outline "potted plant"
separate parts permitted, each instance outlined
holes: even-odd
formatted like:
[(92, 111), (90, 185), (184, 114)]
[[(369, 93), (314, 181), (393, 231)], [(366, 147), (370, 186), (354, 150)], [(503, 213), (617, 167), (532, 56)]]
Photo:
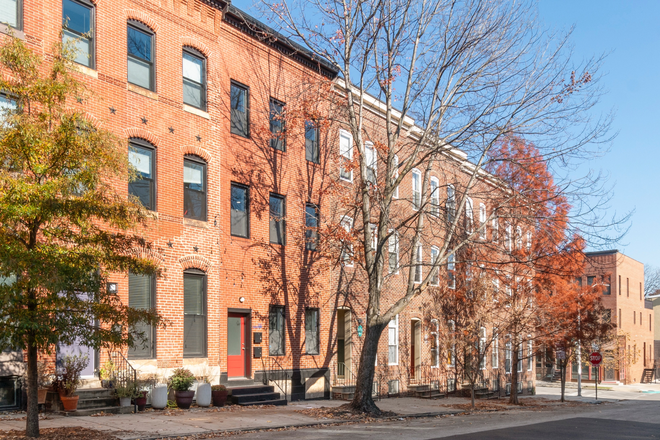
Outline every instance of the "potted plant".
[(75, 393), (81, 382), (80, 377), (81, 373), (90, 361), (86, 355), (66, 355), (61, 360), (61, 364), (53, 382), (54, 389), (58, 392), (61, 401), (65, 411), (76, 411), (79, 398)]
[(137, 407), (137, 411), (144, 411), (147, 403), (148, 389), (153, 387), (156, 381), (152, 378), (144, 378), (142, 379), (138, 379), (136, 385), (136, 394), (134, 398), (134, 402)]
[(212, 399), (213, 401), (213, 405), (217, 407), (223, 407), (227, 400), (228, 395), (228, 391), (225, 385), (213, 385), (211, 388)]
[(172, 375), (169, 380), (170, 386), (175, 392), (175, 399), (178, 407), (182, 409), (189, 409), (192, 403), (195, 392), (190, 390), (190, 389), (195, 381), (195, 377), (190, 370), (183, 368), (179, 368), (174, 370)]
[(99, 377), (101, 381), (101, 386), (104, 388), (113, 388), (116, 381), (116, 368), (113, 361), (109, 358), (103, 365), (99, 371)]
[(131, 403), (131, 399), (137, 396), (136, 388), (135, 384), (131, 381), (127, 381), (126, 384), (122, 384), (118, 383), (115, 387), (115, 394), (119, 399), (121, 407), (128, 407)]
[(37, 362), (38, 386), (38, 404), (45, 404), (46, 402), (47, 394), (52, 383), (52, 377), (47, 371), (47, 363), (42, 361)]

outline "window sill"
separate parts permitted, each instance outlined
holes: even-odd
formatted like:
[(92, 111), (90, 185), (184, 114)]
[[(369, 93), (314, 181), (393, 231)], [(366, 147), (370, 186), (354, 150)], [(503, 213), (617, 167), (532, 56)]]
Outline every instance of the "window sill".
[(98, 71), (94, 69), (87, 67), (77, 63), (73, 63), (72, 68), (80, 73), (91, 77), (95, 79), (98, 79)]
[(152, 219), (158, 220), (159, 219), (159, 215), (157, 211), (147, 210), (146, 217)]
[(205, 111), (195, 107), (185, 104), (183, 104), (183, 110), (189, 113), (194, 114), (201, 117), (209, 120), (211, 119), (209, 113)]
[(127, 83), (127, 90), (131, 91), (154, 100), (158, 101), (158, 94), (152, 91), (148, 90), (136, 85), (129, 83)]
[(0, 23), (0, 33), (3, 33), (8, 35), (13, 36), (22, 40), (25, 40), (25, 35), (24, 31), (20, 30), (17, 29), (7, 25)]
[(190, 226), (204, 229), (208, 229), (209, 228), (208, 223), (208, 221), (202, 221), (183, 217), (183, 222), (184, 226)]

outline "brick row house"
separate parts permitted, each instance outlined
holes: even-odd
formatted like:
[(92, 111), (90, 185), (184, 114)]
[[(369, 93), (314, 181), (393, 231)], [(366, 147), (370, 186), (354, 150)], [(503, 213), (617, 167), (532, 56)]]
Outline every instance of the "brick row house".
[[(21, 38), (34, 50), (46, 52), (61, 37), (76, 44), (78, 77), (95, 96), (78, 104), (90, 118), (128, 142), (127, 155), (140, 176), (135, 182), (118, 184), (121, 190), (138, 198), (152, 213), (144, 233), (154, 248), (146, 257), (155, 260), (163, 270), (160, 278), (115, 273), (110, 285), (131, 307), (156, 308), (167, 322), (166, 328), (142, 329), (149, 337), (147, 343), (122, 353), (139, 373), (167, 377), (173, 368), (184, 366), (216, 383), (243, 385), (264, 381), (274, 383), (291, 399), (330, 398), (334, 386), (342, 398), (357, 368), (365, 319), (364, 299), (360, 279), (346, 285), (346, 276), (354, 272), (349, 251), (337, 249), (338, 265), (321, 257), (319, 235), (327, 219), (339, 220), (348, 229), (361, 226), (341, 210), (340, 188), (349, 188), (354, 176), (339, 164), (352, 155), (350, 134), (335, 126), (322, 130), (314, 118), (331, 108), (332, 99), (318, 100), (319, 92), (342, 89), (335, 68), (297, 45), (272, 34), (270, 29), (228, 3), (217, 0), (60, 0), (52, 2), (0, 0), (0, 31)], [(376, 392), (395, 395), (413, 389), (423, 377), (434, 377), (435, 388), (451, 392), (457, 389), (455, 355), (446, 336), (452, 320), (431, 311), (423, 294), (388, 325), (379, 345)], [(483, 367), (489, 378), (485, 387), (503, 394), (511, 391), (505, 386), (512, 367), (523, 373), (518, 392), (531, 392), (535, 375), (531, 344), (524, 344), (518, 365), (511, 365), (511, 344), (502, 334)], [(444, 214), (446, 204), (455, 200), (453, 181), (463, 181), (467, 157), (457, 149), (436, 164), (429, 184), (437, 190), (429, 203)], [(398, 272), (399, 251), (407, 246), (404, 234), (388, 240), (388, 262), (390, 273), (384, 303), (393, 301), (408, 275)], [(400, 185), (399, 210), (414, 209), (421, 190), (421, 173), (415, 172)], [(83, 375), (92, 379), (108, 355), (82, 346), (58, 347), (58, 356), (71, 352), (86, 352), (92, 361)], [(510, 226), (493, 223), (483, 234), (511, 250), (515, 237), (523, 237)], [(477, 225), (485, 219), (488, 200), (475, 195), (464, 215)], [(416, 253), (419, 262), (434, 260), (439, 252), (432, 232)], [(445, 270), (433, 276), (432, 287), (455, 283), (454, 263), (451, 256)], [(374, 130), (384, 118), (376, 99), (371, 98)], [(7, 396), (15, 389), (15, 379), (2, 384)], [(1, 356), (8, 366), (17, 362), (15, 353)], [(277, 116), (286, 108), (293, 116), (285, 120)], [(484, 327), (484, 339), (497, 336)], [(423, 263), (413, 276), (424, 276)], [(405, 122), (414, 132), (414, 121)], [(380, 165), (374, 160), (374, 176)]]

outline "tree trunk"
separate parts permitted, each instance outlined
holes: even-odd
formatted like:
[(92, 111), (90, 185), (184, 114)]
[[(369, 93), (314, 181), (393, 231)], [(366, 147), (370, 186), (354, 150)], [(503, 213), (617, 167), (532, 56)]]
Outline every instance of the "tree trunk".
[(384, 326), (380, 325), (371, 325), (367, 324), (364, 342), (360, 359), (360, 363), (356, 380), (356, 387), (354, 397), (350, 405), (353, 410), (374, 415), (380, 415), (381, 411), (376, 405), (373, 400), (372, 394), (374, 377), (375, 363), (377, 353), (378, 343)]
[(512, 346), (512, 351), (511, 374), (511, 389), (509, 401), (510, 404), (519, 404), (517, 389), (518, 377), (518, 346)]
[(475, 389), (474, 391), (475, 384), (472, 384), (471, 387), (471, 405), (472, 409), (475, 409)]
[(37, 360), (38, 352), (33, 335), (28, 335), (27, 352), (27, 406), (26, 429), (26, 436), (33, 438), (39, 437), (39, 421), (38, 398), (38, 383)]

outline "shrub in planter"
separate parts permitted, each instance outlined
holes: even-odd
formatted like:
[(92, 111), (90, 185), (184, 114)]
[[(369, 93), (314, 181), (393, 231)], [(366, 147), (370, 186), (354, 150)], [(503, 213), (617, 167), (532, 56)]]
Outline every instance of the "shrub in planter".
[(183, 368), (177, 368), (173, 373), (169, 380), (169, 385), (175, 392), (175, 398), (178, 407), (182, 409), (189, 409), (192, 403), (195, 392), (190, 390), (190, 389), (195, 381), (195, 377), (190, 370)]
[(114, 362), (111, 360), (107, 360), (103, 365), (99, 371), (99, 377), (101, 381), (102, 388), (113, 388), (116, 381), (116, 368)]
[(148, 392), (146, 391), (138, 391), (137, 395), (138, 396), (134, 398), (135, 405), (137, 405), (138, 412), (139, 411), (144, 411), (146, 406)]
[(53, 384), (54, 389), (58, 392), (65, 411), (76, 411), (79, 397), (74, 394), (81, 382), (80, 377), (81, 373), (90, 361), (86, 355), (66, 355), (61, 360), (61, 365), (56, 374)]
[(126, 384), (116, 384), (115, 391), (115, 395), (119, 398), (120, 402), (120, 406), (125, 407), (130, 406), (132, 399), (137, 396), (137, 391), (135, 383), (129, 380)]
[(223, 407), (227, 400), (228, 395), (228, 391), (225, 385), (213, 385), (211, 388), (212, 399), (213, 401), (213, 405), (217, 407)]

